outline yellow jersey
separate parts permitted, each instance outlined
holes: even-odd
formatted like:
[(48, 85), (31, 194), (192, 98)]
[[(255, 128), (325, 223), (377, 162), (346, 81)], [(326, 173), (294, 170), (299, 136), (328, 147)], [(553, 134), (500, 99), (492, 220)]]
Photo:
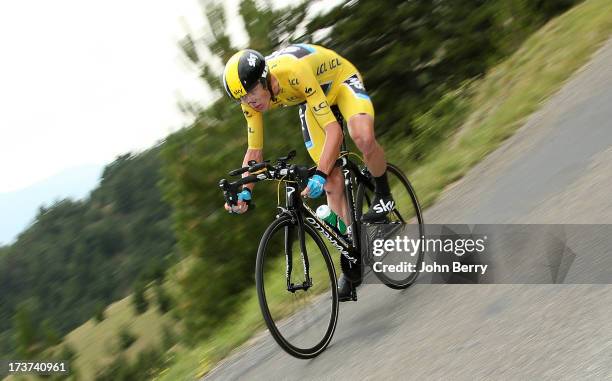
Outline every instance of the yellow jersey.
[[(323, 128), (336, 120), (329, 106), (334, 104), (340, 87), (350, 74), (357, 73), (356, 68), (347, 60), (334, 51), (320, 46), (308, 44), (295, 44), (274, 52), (265, 58), (271, 74), (277, 79), (280, 90), (270, 104), (270, 109), (286, 106), (305, 104), (316, 120), (317, 124)], [(247, 121), (248, 133), (248, 147), (252, 149), (263, 149), (263, 118), (260, 112), (245, 104), (240, 104)], [(368, 98), (364, 91), (361, 95)]]

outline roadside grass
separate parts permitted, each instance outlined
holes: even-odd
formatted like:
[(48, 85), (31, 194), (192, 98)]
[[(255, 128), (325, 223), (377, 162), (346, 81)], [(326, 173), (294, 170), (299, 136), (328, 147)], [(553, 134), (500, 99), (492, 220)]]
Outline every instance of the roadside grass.
[[(67, 343), (75, 352), (75, 357), (70, 364), (71, 369), (77, 369), (77, 379), (88, 380), (94, 379), (96, 372), (111, 362), (120, 352), (131, 361), (135, 360), (140, 352), (153, 346), (157, 346), (161, 343), (164, 325), (174, 328), (175, 323), (169, 314), (161, 314), (153, 301), (153, 296), (149, 289), (146, 296), (150, 307), (142, 314), (136, 316), (131, 295), (108, 306), (105, 311), (105, 319), (100, 322), (91, 319), (65, 336), (62, 344), (57, 347), (60, 348)], [(120, 349), (119, 331), (126, 329), (137, 339), (126, 349)]]
[[(92, 318), (65, 336), (62, 343), (56, 347), (48, 350), (49, 353), (56, 353), (67, 344), (75, 351), (75, 358), (68, 363), (73, 377), (68, 379), (89, 380), (94, 379), (97, 372), (110, 363), (119, 354), (123, 354), (129, 361), (134, 361), (141, 352), (149, 348), (159, 346), (162, 342), (164, 326), (173, 330), (175, 334), (179, 334), (176, 321), (171, 317), (171, 313), (161, 314), (158, 308), (153, 292), (150, 288), (145, 294), (150, 307), (145, 312), (139, 315), (135, 313), (132, 301), (133, 295), (128, 296), (108, 306), (104, 311), (105, 319), (98, 323)], [(124, 327), (137, 339), (126, 349), (120, 349), (119, 333)], [(37, 380), (42, 378), (29, 375), (20, 377), (10, 376), (5, 380)]]
[[(91, 319), (74, 330), (64, 337), (63, 343), (49, 351), (55, 352), (67, 344), (75, 351), (75, 357), (70, 363), (71, 374), (77, 376), (69, 379), (90, 380), (95, 378), (96, 372), (113, 361), (116, 356), (121, 353), (130, 361), (134, 361), (140, 352), (149, 348), (159, 346), (162, 340), (164, 326), (170, 327), (176, 331), (176, 323), (169, 313), (161, 314), (156, 304), (151, 290), (147, 290), (146, 296), (150, 307), (142, 314), (136, 316), (131, 295), (108, 306), (105, 311), (105, 319), (100, 322)], [(137, 339), (126, 349), (120, 349), (119, 333), (124, 327)], [(36, 380), (42, 378), (31, 376), (15, 377), (11, 376), (6, 380)]]
[[(587, 0), (560, 16), (552, 20), (535, 33), (511, 56), (490, 70), (485, 77), (469, 83), (467, 106), (462, 98), (454, 111), (460, 126), (454, 134), (442, 136), (442, 141), (435, 143), (436, 148), (415, 167), (410, 163), (396, 163), (404, 168), (408, 167), (415, 168), (408, 175), (415, 188), (423, 206), (430, 206), (446, 187), (464, 176), (470, 168), (494, 150), (523, 124), (528, 116), (539, 109), (545, 100), (556, 92), (572, 74), (588, 61), (591, 56), (612, 34), (612, 3), (608, 0)], [(160, 375), (160, 380), (191, 379), (203, 376), (218, 362), (264, 327), (255, 292), (251, 290), (246, 294), (242, 308), (227, 320), (227, 324), (213, 337), (195, 349), (179, 352), (174, 364)], [(395, 157), (392, 153), (408, 153), (412, 147), (396, 142), (390, 147), (384, 147)], [(420, 121), (425, 132), (435, 120), (429, 120), (425, 114)], [(279, 293), (284, 288), (279, 286)]]
[(162, 315), (152, 301), (152, 297), (148, 294), (149, 306), (146, 312), (140, 315), (135, 314), (131, 295), (110, 305), (105, 312), (106, 318), (100, 322), (90, 320), (66, 336), (65, 341), (75, 349), (77, 355), (73, 365), (77, 368), (82, 379), (93, 379), (96, 371), (113, 360), (116, 354), (120, 353), (118, 336), (121, 329), (125, 326), (137, 339), (124, 353), (129, 360), (134, 360), (139, 352), (149, 347), (160, 345), (163, 325), (173, 326), (174, 324), (169, 314)]

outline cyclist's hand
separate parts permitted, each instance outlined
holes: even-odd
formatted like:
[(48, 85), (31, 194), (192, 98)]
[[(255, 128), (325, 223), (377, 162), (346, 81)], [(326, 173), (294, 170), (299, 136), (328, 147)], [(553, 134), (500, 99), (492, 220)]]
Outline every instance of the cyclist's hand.
[(231, 213), (236, 214), (241, 214), (245, 213), (248, 209), (248, 205), (246, 202), (242, 201), (238, 201), (237, 205), (236, 205), (230, 207), (226, 202), (224, 205), (225, 210), (226, 210)]
[(231, 206), (225, 203), (224, 208), (231, 213), (240, 214), (245, 213), (248, 209), (251, 199), (251, 192), (248, 188), (244, 188), (238, 195), (238, 200), (237, 205)]
[(306, 188), (302, 191), (301, 195), (304, 197), (307, 196), (310, 198), (316, 198), (320, 196), (323, 192), (326, 181), (327, 176), (321, 171), (317, 170), (313, 176), (309, 180)]

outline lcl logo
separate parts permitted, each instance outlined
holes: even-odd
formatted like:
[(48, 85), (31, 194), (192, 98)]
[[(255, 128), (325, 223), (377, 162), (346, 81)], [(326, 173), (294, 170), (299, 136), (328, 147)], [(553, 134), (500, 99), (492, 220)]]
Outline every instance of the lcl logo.
[(327, 102), (323, 101), (325, 102), (321, 102), (318, 106), (314, 106), (313, 108), (314, 112), (318, 112), (327, 107)]

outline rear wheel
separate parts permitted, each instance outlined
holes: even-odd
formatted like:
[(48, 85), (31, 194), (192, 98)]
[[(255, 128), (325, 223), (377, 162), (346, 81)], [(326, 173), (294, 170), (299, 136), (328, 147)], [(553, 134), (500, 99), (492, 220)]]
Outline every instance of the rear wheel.
[[(395, 209), (388, 214), (389, 224), (381, 225), (363, 225), (370, 235), (383, 234), (388, 238), (396, 237), (394, 232), (401, 232), (402, 236), (406, 236), (410, 239), (418, 239), (424, 236), (424, 224), (421, 209), (415, 191), (404, 173), (395, 165), (387, 163), (387, 175), (391, 192), (395, 201)], [(388, 253), (382, 256), (374, 258), (371, 252), (364, 253), (365, 264), (372, 267), (376, 261), (381, 263), (373, 270), (384, 268), (381, 265), (399, 265), (403, 263), (411, 263), (415, 271), (392, 272), (386, 271), (373, 271), (377, 278), (389, 287), (396, 289), (403, 289), (408, 287), (416, 281), (423, 258), (423, 250), (419, 248), (415, 254), (409, 256), (404, 253)], [(372, 179), (368, 184), (360, 183), (357, 190), (356, 207), (358, 218), (369, 210), (374, 197), (374, 185)]]
[[(264, 233), (259, 246), (256, 264), (256, 285), (260, 307), (266, 324), (275, 341), (289, 354), (298, 358), (312, 358), (323, 352), (331, 340), (336, 326), (338, 314), (338, 300), (336, 275), (332, 260), (324, 243), (314, 228), (305, 221), (304, 231), (300, 232), (297, 225), (293, 223), (291, 217), (287, 216), (278, 219), (272, 223)], [(286, 273), (291, 272), (291, 283), (302, 286), (306, 281), (304, 268), (305, 264), (302, 260), (300, 238), (303, 233), (307, 260), (312, 285), (306, 289), (299, 289), (292, 292), (287, 289)]]

